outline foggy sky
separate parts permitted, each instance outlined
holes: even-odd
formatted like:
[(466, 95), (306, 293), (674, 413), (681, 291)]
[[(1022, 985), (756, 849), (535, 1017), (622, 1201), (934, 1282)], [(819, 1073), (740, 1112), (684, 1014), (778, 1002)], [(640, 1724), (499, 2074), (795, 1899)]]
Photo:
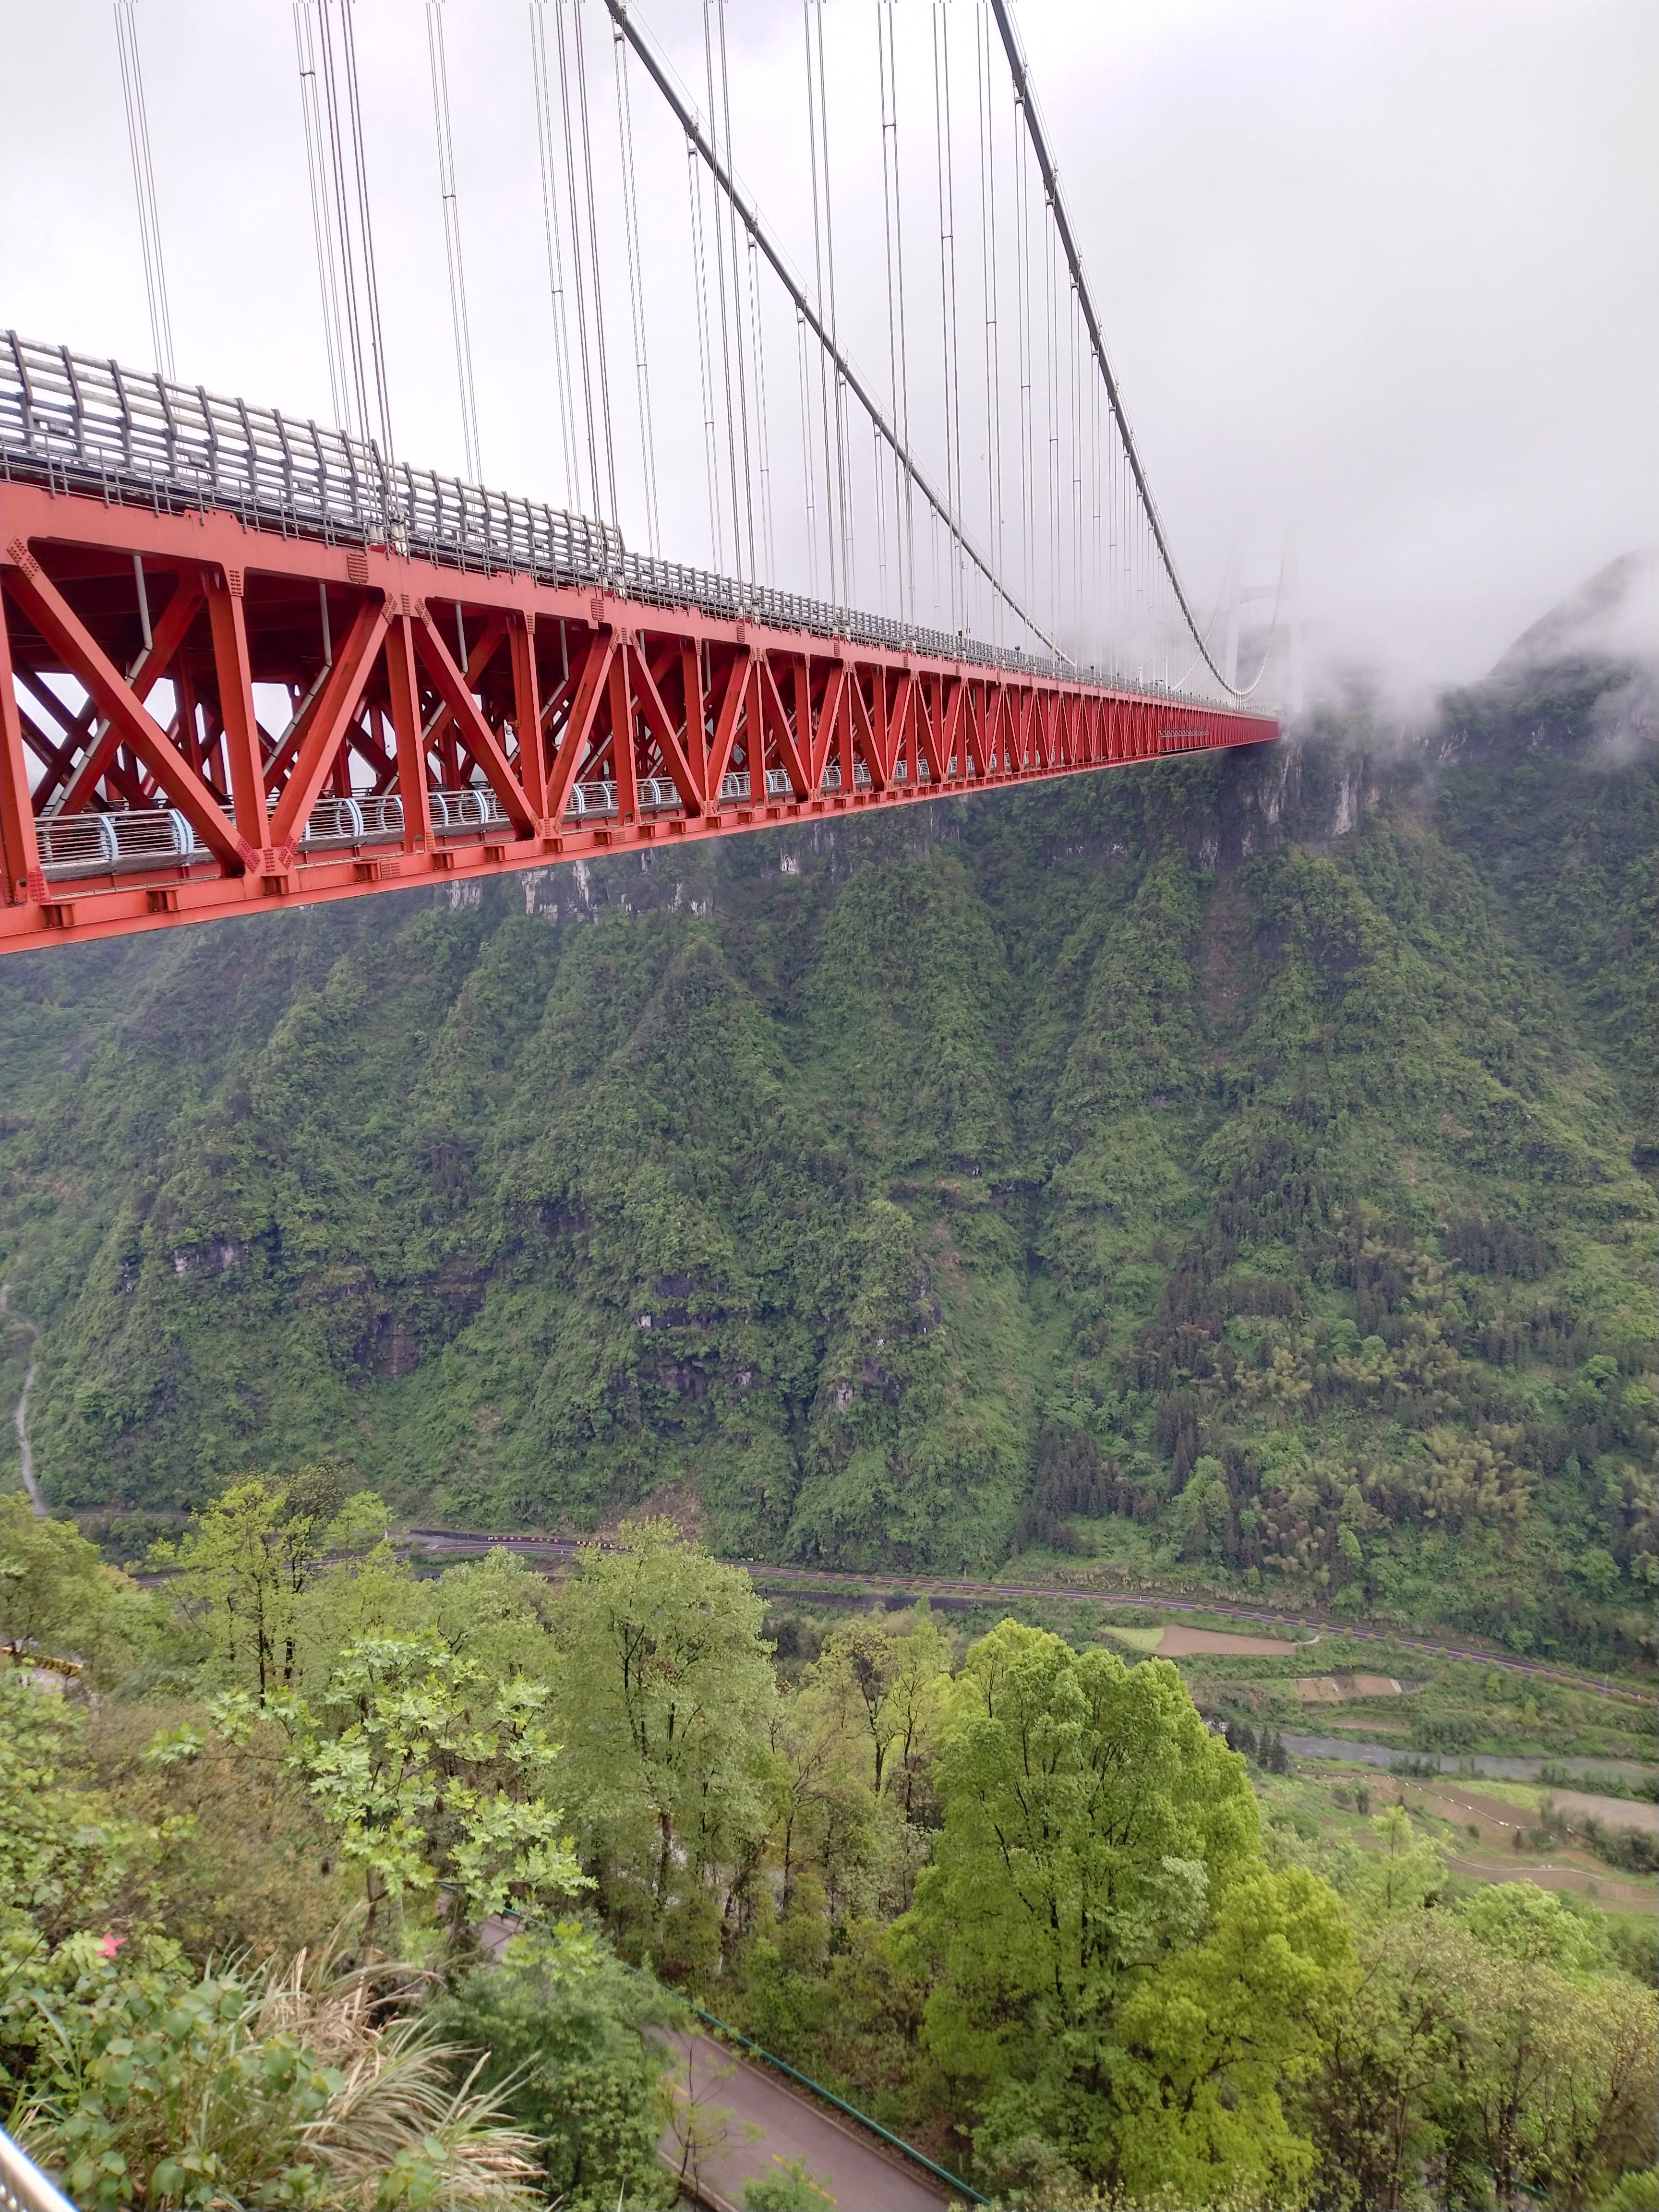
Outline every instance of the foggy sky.
[[(1376, 662), (1404, 682), (1467, 678), (1604, 562), (1659, 536), (1657, 9), (1636, 0), (1029, 0), (1019, 21), (1108, 342), (1166, 526), (1194, 599), (1207, 612), (1235, 554), (1263, 581), (1293, 544), (1302, 614), (1326, 654)], [(282, 0), (141, 0), (139, 17), (179, 374), (322, 418), (330, 413), (289, 9)], [(5, 0), (0, 6), (0, 325), (141, 367), (153, 365), (112, 15), (103, 0)], [(516, 0), (447, 0), (447, 20), (459, 198), (487, 481), (557, 501), (567, 496), (548, 368), (550, 319), (525, 11)], [(358, 18), (374, 212), (398, 456), (459, 471), (462, 457), (422, 9), (414, 0), (361, 0)], [(632, 78), (665, 551), (707, 562), (711, 546), (684, 240), (687, 202), (684, 143), (639, 71)], [(838, 271), (850, 349), (884, 393), (888, 373), (871, 0), (830, 0)], [(799, 8), (779, 0), (732, 0), (733, 134), (738, 166), (802, 268), (811, 266)], [(938, 447), (939, 219), (920, 185), (933, 155), (928, 9), (900, 0), (912, 411), (920, 443)], [(767, 326), (780, 568), (803, 584), (793, 325), (772, 301)], [(625, 273), (605, 293), (625, 533), (643, 548)], [(702, 102), (701, 14), (682, 0), (641, 0), (641, 12)], [(595, 121), (615, 137), (607, 21), (588, 6)], [(971, 54), (972, 8), (951, 0), (951, 37)]]

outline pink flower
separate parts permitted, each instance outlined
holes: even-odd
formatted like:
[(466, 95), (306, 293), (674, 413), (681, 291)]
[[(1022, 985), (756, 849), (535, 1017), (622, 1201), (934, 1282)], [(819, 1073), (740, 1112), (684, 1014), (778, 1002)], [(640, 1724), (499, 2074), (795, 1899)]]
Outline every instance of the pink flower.
[(115, 1958), (128, 1939), (124, 1936), (116, 1935), (112, 1931), (106, 1933), (99, 1947), (100, 1954), (107, 1959)]

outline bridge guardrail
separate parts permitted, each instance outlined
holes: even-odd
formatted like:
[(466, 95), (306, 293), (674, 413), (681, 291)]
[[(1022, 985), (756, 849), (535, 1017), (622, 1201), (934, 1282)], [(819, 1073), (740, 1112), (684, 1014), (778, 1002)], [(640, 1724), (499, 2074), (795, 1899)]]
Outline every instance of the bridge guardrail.
[(549, 584), (591, 586), (643, 605), (684, 609), (850, 643), (1158, 697), (1180, 696), (1167, 686), (862, 611), (628, 550), (616, 525), (386, 459), (375, 441), (94, 357), (23, 338), (9, 329), (0, 337), (0, 480), (37, 482), (168, 513), (214, 507), (236, 514), (250, 526), (337, 543), (385, 547), (465, 570), (526, 572)]
[(0, 2212), (76, 2212), (73, 2203), (3, 2130), (0, 2128)]

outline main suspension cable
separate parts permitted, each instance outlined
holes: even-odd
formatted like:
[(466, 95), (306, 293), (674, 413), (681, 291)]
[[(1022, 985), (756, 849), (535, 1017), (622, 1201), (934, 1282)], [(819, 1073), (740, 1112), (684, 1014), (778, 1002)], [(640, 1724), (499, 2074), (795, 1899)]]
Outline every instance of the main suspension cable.
[(1058, 176), (1036, 108), (1029, 74), (1008, 0), (988, 0), (1000, 33), (1014, 85), (1016, 100), (1042, 173), (1046, 194), (1086, 323), (1093, 354), (1102, 378), (1157, 558), (1188, 631), (1210, 675), (1226, 690), (1225, 678), (1212, 657), (1196, 622), (1170, 549), (1133, 439), (1118, 386), (1109, 361), (1100, 326), (1060, 190)]
[(798, 280), (758, 213), (710, 141), (699, 118), (680, 92), (665, 64), (643, 34), (626, 0), (606, 0), (607, 8), (627, 37), (738, 216), (833, 362), (842, 382), (859, 401), (876, 432), (912, 477), (915, 486), (959, 541), (978, 570), (1028, 630), (1056, 659), (1066, 658), (1054, 641), (1009, 591), (965, 532), (962, 521), (915, 459), (879, 403), (852, 365)]

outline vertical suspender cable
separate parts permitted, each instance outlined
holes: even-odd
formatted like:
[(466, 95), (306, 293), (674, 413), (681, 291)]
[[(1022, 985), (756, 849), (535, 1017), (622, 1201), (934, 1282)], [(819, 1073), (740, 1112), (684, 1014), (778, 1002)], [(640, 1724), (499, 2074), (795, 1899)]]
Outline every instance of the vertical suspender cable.
[[(892, 0), (878, 0), (877, 21), (879, 76), (884, 105), (883, 161), (884, 200), (887, 193), (890, 138), (891, 152), (891, 218), (888, 250), (890, 355), (895, 412), (905, 447), (908, 449), (908, 347), (902, 246), (902, 188), (898, 164), (898, 105)], [(913, 623), (916, 618), (914, 533), (914, 489), (909, 473), (895, 456), (895, 485), (896, 550), (900, 568), (901, 617)], [(951, 491), (947, 456), (947, 491)]]
[[(933, 11), (936, 160), (938, 171), (941, 252), (941, 301), (944, 346), (947, 488), (958, 515), (963, 513), (961, 378), (954, 191), (954, 161), (948, 9), (936, 0)], [(960, 546), (953, 544), (951, 580), (951, 628), (958, 632), (966, 628), (965, 577)]]
[(1058, 633), (1062, 616), (1061, 552), (1062, 538), (1062, 471), (1060, 356), (1060, 303), (1055, 264), (1053, 223), (1043, 222), (1044, 256), (1045, 405), (1047, 434), (1048, 521), (1050, 614), (1050, 628)]
[(114, 0), (114, 16), (152, 338), (158, 367), (170, 382), (176, 373), (146, 106), (142, 75), (134, 0)]
[[(728, 198), (722, 214), (728, 225), (732, 286), (732, 314), (738, 374), (738, 425), (743, 460), (744, 512), (751, 584), (757, 575), (745, 343), (743, 304), (743, 264), (738, 254), (737, 212)], [(716, 0), (720, 54), (721, 109), (724, 125), (726, 164), (729, 173), (734, 173), (725, 0)]]
[(659, 549), (660, 536), (657, 495), (653, 428), (646, 337), (645, 310), (629, 79), (629, 50), (620, 31), (613, 31), (615, 76), (623, 185), (623, 204), (647, 520), (649, 550), (654, 558)]
[[(717, 193), (714, 217), (717, 287), (720, 309), (721, 358), (725, 399), (729, 488), (733, 538), (733, 558), (739, 581), (743, 580), (742, 561), (743, 533), (738, 508), (736, 419), (732, 386), (730, 320), (726, 287), (725, 251), (726, 233)], [(711, 138), (718, 149), (718, 107), (716, 103), (709, 0), (702, 0), (707, 86)]]
[(362, 423), (353, 422), (352, 388), (343, 320), (337, 250), (338, 226), (332, 199), (327, 136), (319, 88), (311, 0), (295, 0), (293, 13), (316, 255), (333, 417), (337, 427), (366, 434)]
[(1019, 384), (1019, 454), (1021, 476), (1022, 596), (1030, 605), (1036, 588), (1034, 465), (1033, 377), (1029, 225), (1029, 181), (1026, 147), (1024, 137), (1017, 137), (1015, 149), (1016, 287)]
[[(981, 5), (975, 9), (976, 109), (980, 151), (981, 291), (983, 308), (987, 422), (986, 452), (991, 558), (998, 573), (1002, 574), (1005, 552), (1001, 457), (1000, 336), (995, 210), (994, 112), (990, 100), (989, 33)], [(1001, 600), (994, 593), (990, 608), (993, 643), (1001, 644)]]
[[(884, 240), (890, 363), (890, 404), (896, 422), (899, 418), (899, 388), (896, 331), (895, 318), (892, 185), (890, 157), (890, 133), (896, 133), (896, 125), (890, 113), (890, 95), (887, 75), (888, 49), (884, 32), (882, 0), (875, 0), (882, 178), (884, 194)], [(887, 590), (887, 521), (881, 444), (872, 440), (873, 489), (878, 559), (878, 604), (884, 614), (889, 611)], [(898, 524), (900, 495), (897, 469), (894, 473), (895, 523)], [(898, 592), (899, 617), (903, 619), (902, 576)], [(896, 541), (902, 537), (902, 527), (896, 527)], [(902, 572), (902, 554), (895, 550)]]
[(730, 204), (833, 364), (842, 393), (857, 398), (873, 436), (882, 440), (912, 479), (915, 491), (925, 499), (957, 540), (988, 586), (1006, 599), (1011, 611), (1043, 646), (1058, 656), (1060, 649), (1012, 593), (966, 532), (950, 502), (941, 496), (878, 399), (818, 314), (812, 301), (753, 204), (706, 134), (702, 119), (627, 6), (627, 0), (605, 0), (613, 21), (621, 25), (629, 42)]
[(817, 556), (815, 474), (812, 454), (813, 426), (811, 417), (811, 365), (808, 344), (808, 333), (805, 318), (798, 309), (796, 318), (801, 421), (803, 478), (809, 585), (810, 594), (815, 599), (820, 596)]
[[(835, 459), (831, 456), (830, 398), (830, 362), (823, 349), (819, 352), (819, 385), (824, 448), (827, 511), (826, 534), (832, 600), (849, 601), (844, 508), (844, 473), (841, 454), (841, 424), (838, 372), (836, 398)], [(819, 198), (819, 102), (814, 77), (812, 0), (803, 0), (814, 247), (814, 267), (817, 314), (821, 325), (827, 319), (823, 246), (823, 223)], [(841, 556), (837, 592), (837, 539)], [(833, 309), (827, 318), (833, 332)]]
[[(945, 134), (941, 94), (939, 48), (940, 0), (935, 0), (931, 13), (934, 93), (936, 191), (939, 210), (941, 358), (947, 491), (961, 511), (959, 471), (953, 471), (953, 456), (959, 443), (959, 425), (953, 423), (953, 411), (958, 398), (952, 375), (951, 280), (954, 255), (953, 226), (946, 176)], [(954, 634), (961, 629), (962, 621), (957, 605), (957, 568), (953, 562), (951, 571), (949, 627)]]
[(427, 28), (445, 240), (467, 474), (470, 482), (482, 483), (483, 470), (458, 204), (443, 23), (443, 0), (427, 0)]
[(719, 469), (714, 377), (708, 294), (706, 241), (702, 208), (702, 165), (695, 144), (687, 139), (688, 174), (693, 252), (692, 275), (697, 330), (701, 394), (703, 420), (703, 447), (709, 507), (711, 561), (717, 573), (724, 568), (720, 501), (718, 490)]
[[(586, 289), (584, 279), (575, 145), (572, 126), (568, 61), (565, 38), (564, 0), (554, 0), (556, 32), (566, 172), (567, 203), (571, 236), (572, 265), (577, 318), (578, 346), (588, 462), (588, 485), (592, 508), (602, 513), (598, 428), (593, 402), (592, 370), (587, 326)], [(591, 169), (584, 164), (585, 173), (591, 178)]]
[(545, 0), (530, 0), (529, 21), (550, 295), (554, 328), (554, 358), (568, 507), (579, 510), (583, 505), (572, 371), (557, 193), (557, 166), (554, 136), (550, 80), (545, 44)]
[(615, 525), (620, 521), (603, 313), (602, 267), (597, 230), (597, 192), (592, 144), (580, 0), (573, 0), (573, 21), (586, 207), (588, 238), (594, 305), (594, 339), (600, 398), (609, 506), (604, 518)]
[[(393, 459), (388, 387), (382, 337), (350, 0), (340, 0), (339, 50), (337, 54), (333, 0), (301, 0), (295, 13), (303, 95), (319, 165), (313, 217), (326, 236), (326, 251), (319, 253), (325, 324), (332, 324), (331, 378), (337, 367), (337, 414), (365, 440), (372, 440), (378, 418), (380, 458), (389, 468)], [(371, 412), (369, 393), (371, 362), (376, 406)], [(368, 358), (365, 357), (364, 313), (367, 316)]]
[(1080, 654), (1085, 649), (1083, 594), (1085, 574), (1083, 544), (1083, 490), (1082, 465), (1085, 448), (1080, 414), (1081, 389), (1079, 354), (1079, 319), (1074, 289), (1068, 289), (1066, 298), (1068, 393), (1067, 416), (1071, 449), (1072, 542), (1071, 545), (1073, 621)]
[(1085, 374), (1089, 414), (1091, 516), (1088, 634), (1091, 664), (1098, 672), (1105, 665), (1103, 629), (1104, 620), (1101, 452), (1098, 382), (1093, 376)]
[[(848, 444), (845, 380), (838, 363), (833, 386), (843, 592), (849, 606), (856, 593), (854, 519)], [(823, 0), (817, 0), (818, 140), (823, 170), (825, 262), (828, 281), (829, 325), (832, 344), (840, 349), (833, 228), (832, 192), (823, 30)]]
[(765, 557), (765, 580), (769, 585), (777, 582), (773, 520), (768, 410), (757, 246), (752, 237), (747, 239), (748, 268), (756, 385), (756, 445), (762, 521), (762, 542)]
[(353, 18), (354, 0), (341, 0), (341, 39), (346, 110), (349, 122), (357, 222), (362, 252), (364, 295), (383, 458), (389, 467), (395, 458), (390, 410), (386, 363), (378, 293), (378, 280), (374, 241)]

